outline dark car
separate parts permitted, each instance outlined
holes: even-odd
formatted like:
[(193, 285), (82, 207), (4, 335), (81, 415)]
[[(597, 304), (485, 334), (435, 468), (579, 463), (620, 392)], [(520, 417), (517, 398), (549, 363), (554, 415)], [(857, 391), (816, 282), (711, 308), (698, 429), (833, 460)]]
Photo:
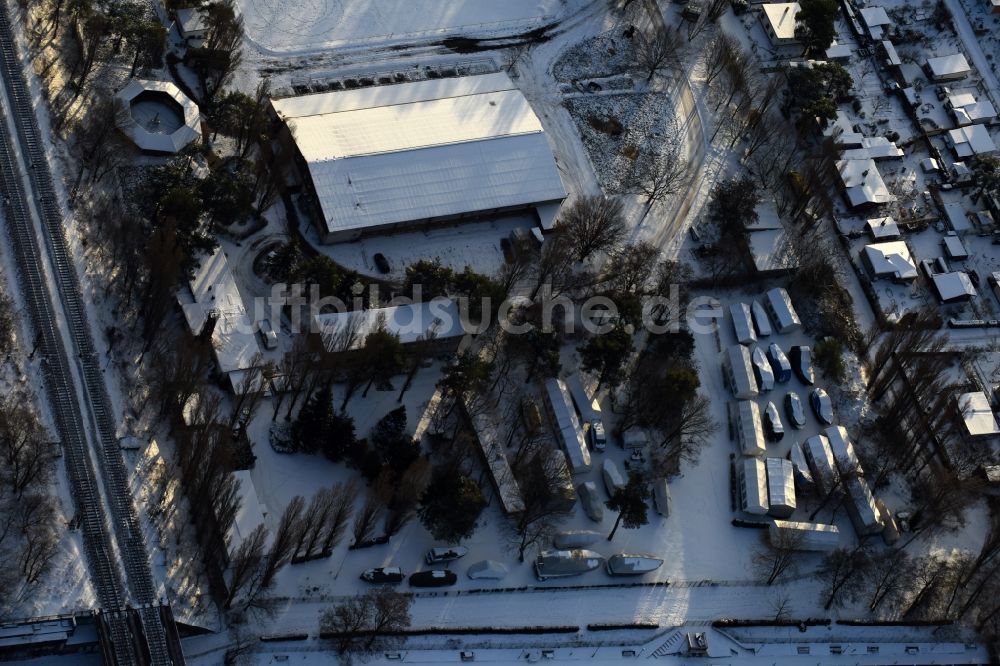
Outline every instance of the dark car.
[(391, 268), (389, 263), (385, 256), (381, 253), (375, 253), (373, 256), (373, 260), (378, 270), (383, 274), (387, 274), (390, 272)]
[(451, 547), (438, 547), (432, 548), (425, 554), (425, 561), (428, 565), (456, 560), (463, 557), (469, 553), (468, 548), (460, 546), (455, 546)]
[(428, 570), (411, 574), (409, 581), (410, 585), (414, 587), (441, 587), (454, 585), (457, 581), (457, 574), (448, 570)]
[(768, 402), (763, 415), (763, 422), (767, 439), (772, 442), (778, 442), (784, 437), (784, 428), (780, 418), (780, 414), (774, 402)]
[(808, 346), (793, 346), (790, 351), (792, 368), (798, 378), (806, 385), (811, 385), (815, 383), (815, 374), (813, 368), (811, 357), (811, 348)]
[(785, 406), (786, 414), (790, 423), (796, 428), (800, 428), (804, 427), (806, 422), (803, 404), (797, 393), (793, 392), (789, 392), (785, 397)]
[(403, 581), (405, 576), (399, 567), (379, 567), (366, 570), (360, 576), (361, 580), (371, 583), (399, 583)]

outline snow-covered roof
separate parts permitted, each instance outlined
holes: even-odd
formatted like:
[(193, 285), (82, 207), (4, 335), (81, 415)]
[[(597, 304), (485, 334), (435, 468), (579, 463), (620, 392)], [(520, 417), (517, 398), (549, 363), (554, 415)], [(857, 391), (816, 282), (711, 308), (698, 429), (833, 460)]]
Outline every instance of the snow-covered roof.
[[(226, 374), (252, 369), (260, 358), (260, 350), (254, 328), (254, 323), (248, 314), (224, 252), (220, 247), (211, 255), (202, 257), (189, 284), (189, 290), (178, 293), (178, 300), (190, 329), (196, 336), (200, 333), (210, 316), (216, 316), (216, 321), (212, 334), (212, 344), (220, 371)], [(235, 389), (239, 390), (241, 384), (233, 382)]]
[(828, 493), (838, 481), (839, 476), (836, 470), (835, 463), (829, 442), (825, 435), (818, 435), (809, 438), (802, 443), (802, 451), (813, 474), (814, 479), (822, 494)]
[(199, 8), (183, 8), (176, 11), (178, 25), (182, 34), (186, 36), (192, 33), (199, 33), (205, 31), (207, 27), (205, 12)]
[(440, 79), (304, 96), (272, 101), (276, 114), (286, 122), (306, 163), (330, 233), (355, 231), (407, 222), (564, 199), (565, 190), (541, 124), (523, 95), (503, 72), (480, 76)]
[(741, 502), (743, 510), (750, 514), (765, 515), (769, 508), (767, 478), (764, 461), (759, 458), (745, 458), (743, 462), (743, 467), (741, 477)]
[(860, 462), (846, 429), (842, 426), (831, 426), (824, 431), (835, 461), (841, 473), (848, 474), (861, 471)]
[(928, 58), (927, 65), (933, 78), (937, 79), (958, 78), (962, 78), (971, 72), (971, 68), (963, 54), (958, 53), (943, 56)]
[(992, 103), (986, 99), (977, 100), (973, 93), (961, 93), (952, 95), (948, 99), (948, 105), (954, 116), (957, 125), (962, 126), (971, 124), (992, 121), (996, 116), (996, 111)]
[(914, 263), (908, 247), (904, 241), (893, 241), (866, 245), (863, 250), (873, 271), (876, 276), (888, 276), (902, 280), (917, 278), (917, 269)]
[(1000, 428), (993, 412), (987, 395), (981, 391), (960, 394), (957, 398), (957, 406), (967, 432), (971, 436), (984, 436), (1000, 434)]
[(761, 422), (759, 405), (751, 400), (742, 400), (737, 402), (737, 428), (742, 454), (751, 456), (762, 455), (766, 452), (766, 441)]
[(856, 529), (861, 536), (879, 532), (882, 527), (882, 517), (868, 483), (863, 477), (853, 476), (845, 481), (844, 486), (850, 500), (847, 504), (848, 512)]
[(932, 157), (928, 157), (920, 160), (920, 165), (922, 170), (926, 173), (931, 173), (936, 172), (940, 170), (940, 165), (937, 159)]
[(767, 477), (768, 499), (771, 511), (781, 508), (787, 512), (795, 510), (796, 502), (792, 462), (783, 458), (767, 458), (765, 462)]
[(545, 382), (545, 395), (550, 417), (557, 432), (573, 473), (578, 473), (591, 469), (591, 458), (589, 450), (565, 383), (561, 379), (551, 378)]
[[(151, 152), (172, 154), (177, 152), (190, 143), (200, 137), (199, 114), (198, 106), (191, 100), (172, 82), (133, 79), (116, 94), (116, 126), (142, 150)], [(152, 131), (138, 122), (134, 116), (132, 105), (136, 98), (145, 93), (156, 93), (165, 97), (164, 102), (175, 105), (182, 118), (183, 124), (170, 133)]]
[(975, 288), (967, 274), (961, 270), (947, 273), (940, 273), (932, 276), (932, 281), (941, 301), (948, 302), (974, 297), (977, 294)]
[(730, 305), (730, 313), (734, 331), (737, 341), (741, 344), (750, 344), (757, 341), (752, 318), (750, 307), (747, 303), (739, 302)]
[(827, 59), (832, 61), (845, 60), (849, 59), (852, 53), (851, 47), (847, 44), (840, 44), (834, 41), (825, 53)]
[(769, 527), (769, 538), (773, 546), (781, 544), (780, 535), (786, 534), (794, 537), (797, 549), (823, 551), (834, 550), (838, 547), (840, 538), (839, 531), (836, 525), (831, 525), (803, 522), (788, 521), (775, 519)]
[(972, 226), (968, 218), (967, 211), (964, 202), (959, 201), (943, 203), (943, 207), (951, 229), (959, 233), (969, 230)]
[(775, 324), (775, 328), (781, 333), (787, 333), (800, 327), (801, 323), (787, 290), (782, 287), (778, 287), (767, 290), (765, 304)]
[(238, 494), (241, 500), (233, 525), (228, 536), (228, 550), (231, 555), (244, 539), (248, 537), (253, 530), (264, 522), (264, 508), (260, 503), (249, 470), (239, 470), (232, 473), (239, 483)]
[(881, 42), (886, 54), (887, 65), (900, 67), (902, 61), (893, 43), (889, 40), (885, 40)]
[(861, 160), (869, 158), (874, 160), (889, 159), (896, 159), (904, 157), (905, 153), (896, 144), (885, 137), (862, 137), (860, 147), (843, 151), (841, 158), (847, 160)]
[(737, 344), (727, 348), (723, 359), (723, 364), (729, 374), (730, 387), (736, 397), (747, 398), (758, 396), (758, 389), (753, 371), (749, 352), (746, 347)]
[(776, 38), (783, 41), (795, 39), (796, 16), (801, 9), (799, 2), (782, 2), (780, 3), (770, 3), (762, 5), (762, 10), (765, 18)]
[(968, 257), (968, 252), (964, 244), (959, 236), (952, 234), (944, 235), (943, 242), (950, 259), (962, 259)]
[(948, 139), (958, 157), (968, 157), (996, 152), (996, 146), (987, 128), (980, 124), (973, 124), (948, 131)]
[(314, 330), (320, 335), (327, 350), (333, 353), (363, 348), (366, 337), (383, 325), (388, 333), (397, 335), (402, 345), (426, 340), (451, 338), (465, 334), (457, 304), (450, 299), (437, 298), (429, 301), (362, 310), (316, 314), (313, 318)]
[(880, 7), (869, 7), (860, 9), (862, 19), (870, 36), (874, 40), (882, 40), (884, 35), (884, 26), (892, 24), (884, 8)]
[(888, 203), (894, 201), (895, 197), (890, 193), (874, 161), (869, 159), (853, 159), (837, 160), (837, 167), (849, 201), (852, 207)]
[(474, 410), (471, 420), (472, 425), (483, 456), (488, 468), (504, 512), (508, 514), (523, 511), (525, 507), (521, 490), (512, 470), (502, 444), (496, 439), (500, 428), (488, 415), (481, 410)]
[(874, 240), (890, 240), (900, 238), (900, 232), (897, 224), (891, 216), (884, 216), (886, 217), (875, 218), (867, 220), (867, 226), (871, 235)]

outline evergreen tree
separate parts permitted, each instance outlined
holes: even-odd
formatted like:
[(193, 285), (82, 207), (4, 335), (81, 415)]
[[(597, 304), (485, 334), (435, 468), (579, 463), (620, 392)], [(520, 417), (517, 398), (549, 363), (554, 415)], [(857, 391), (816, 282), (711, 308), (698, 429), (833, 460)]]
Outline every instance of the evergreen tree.
[(431, 482), (423, 493), (418, 513), (422, 523), (436, 539), (451, 543), (456, 543), (474, 532), (479, 517), (486, 504), (486, 500), (479, 486), (473, 480), (453, 469), (445, 468), (436, 468), (433, 474)]
[(401, 406), (383, 417), (374, 427), (371, 434), (372, 444), (380, 457), (382, 463), (389, 469), (391, 474), (396, 477), (408, 468), (416, 459), (420, 455), (419, 446), (407, 432), (407, 420), (405, 407)]
[(609, 509), (618, 513), (614, 526), (608, 538), (611, 542), (620, 524), (624, 523), (625, 527), (629, 529), (635, 529), (648, 523), (647, 508), (647, 501), (650, 496), (650, 492), (641, 474), (634, 470), (629, 473), (629, 478), (626, 485), (616, 490), (609, 500), (604, 503)]

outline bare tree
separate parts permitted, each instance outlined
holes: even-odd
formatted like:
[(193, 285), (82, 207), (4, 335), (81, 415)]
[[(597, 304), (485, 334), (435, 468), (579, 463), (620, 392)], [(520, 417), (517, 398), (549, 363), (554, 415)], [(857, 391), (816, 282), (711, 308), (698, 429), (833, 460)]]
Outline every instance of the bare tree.
[(765, 533), (761, 533), (761, 543), (754, 552), (752, 558), (754, 568), (759, 575), (769, 586), (785, 575), (791, 575), (797, 570), (798, 562), (800, 555), (798, 551), (802, 543), (802, 536), (797, 533), (790, 533), (784, 530), (775, 534), (773, 538), (769, 538)]
[(352, 653), (369, 654), (386, 650), (399, 643), (399, 633), (409, 628), (411, 621), (410, 610), (413, 598), (384, 586), (347, 599), (323, 612), (320, 622), (321, 636), (335, 641), (339, 653), (344, 656)]
[(305, 505), (305, 500), (297, 494), (288, 504), (283, 513), (266, 558), (262, 578), (262, 584), (266, 587), (271, 583), (278, 570), (290, 560), (294, 552), (302, 519), (301, 515)]
[(825, 583), (824, 598), (825, 596), (824, 609), (829, 610), (832, 606), (844, 602), (844, 595), (849, 597), (864, 586), (865, 582), (864, 572), (869, 564), (869, 557), (861, 545), (851, 549), (839, 548), (829, 553), (824, 559), (817, 571), (817, 577)]
[(559, 223), (562, 227), (577, 260), (583, 261), (597, 252), (610, 252), (616, 249), (623, 241), (626, 231), (623, 214), (623, 208), (620, 200), (603, 196), (581, 196), (574, 201), (564, 213)]
[(690, 170), (690, 162), (681, 158), (678, 146), (674, 143), (663, 153), (651, 152), (642, 154), (635, 160), (631, 177), (632, 191), (643, 196), (646, 201), (646, 208), (640, 221), (644, 220), (653, 204), (678, 192)]
[(650, 83), (656, 74), (676, 63), (678, 54), (681, 44), (678, 34), (673, 31), (661, 31), (654, 28), (651, 36), (639, 31), (636, 36), (636, 53), (638, 64), (641, 70), (647, 73), (646, 83)]
[(261, 590), (260, 582), (263, 577), (265, 550), (268, 534), (267, 527), (261, 524), (245, 537), (237, 547), (230, 560), (230, 580), (227, 594), (223, 606), (226, 610), (232, 607), (233, 601), (247, 589)]
[(334, 486), (335, 498), (333, 508), (324, 526), (322, 536), (322, 553), (328, 557), (339, 542), (347, 528), (353, 509), (353, 505), (358, 493), (358, 485), (356, 479), (352, 479), (346, 483), (342, 482)]
[(375, 493), (369, 493), (365, 503), (356, 516), (353, 529), (354, 542), (354, 546), (357, 547), (362, 545), (373, 537), (375, 528), (383, 511), (383, 504)]
[(873, 612), (887, 599), (898, 598), (906, 589), (912, 577), (913, 564), (906, 552), (902, 550), (888, 550), (871, 556), (869, 564), (862, 573), (864, 580), (864, 592), (870, 595), (867, 602), (869, 610)]

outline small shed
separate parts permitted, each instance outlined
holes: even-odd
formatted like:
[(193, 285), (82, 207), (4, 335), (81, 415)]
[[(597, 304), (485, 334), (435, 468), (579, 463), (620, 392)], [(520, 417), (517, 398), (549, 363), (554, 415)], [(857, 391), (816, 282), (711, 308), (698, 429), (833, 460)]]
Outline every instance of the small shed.
[(769, 508), (767, 480), (764, 461), (759, 458), (747, 458), (742, 460), (742, 464), (739, 470), (739, 484), (741, 508), (744, 512), (755, 515), (767, 515)]
[(750, 399), (758, 396), (758, 389), (751, 361), (749, 349), (741, 345), (734, 345), (726, 349), (722, 356), (722, 365), (725, 381), (736, 398)]
[(900, 236), (900, 229), (891, 215), (867, 220), (867, 228), (873, 240), (880, 241), (897, 240)]
[(861, 464), (847, 431), (843, 426), (831, 426), (824, 431), (836, 464), (841, 474), (861, 473)]
[(867, 536), (880, 533), (883, 528), (882, 517), (868, 483), (863, 477), (852, 477), (846, 480), (844, 484), (849, 500), (846, 504), (849, 515), (859, 536)]
[(742, 454), (748, 456), (754, 456), (763, 455), (766, 451), (766, 440), (762, 425), (759, 405), (751, 400), (742, 400), (737, 402), (737, 411), (736, 420), (738, 440)]
[(767, 476), (769, 515), (779, 518), (788, 518), (793, 514), (796, 508), (796, 500), (794, 482), (794, 473), (792, 463), (788, 460), (781, 458), (767, 458), (765, 462)]
[(955, 231), (945, 235), (942, 241), (943, 246), (949, 259), (954, 259), (963, 260), (968, 258), (969, 254), (962, 240)]
[(956, 399), (957, 413), (962, 422), (966, 435), (970, 438), (985, 438), (1000, 435), (1000, 427), (994, 414), (988, 397), (983, 391), (960, 394)]
[(741, 345), (751, 345), (756, 343), (757, 339), (752, 319), (751, 310), (749, 305), (742, 302), (730, 304), (730, 312), (736, 339)]
[(755, 300), (751, 302), (751, 307), (755, 329), (758, 337), (767, 337), (771, 335), (772, 329), (770, 321), (765, 308), (759, 301)]
[(832, 491), (839, 481), (839, 475), (837, 471), (832, 451), (827, 437), (822, 434), (808, 438), (802, 445), (802, 451), (811, 470), (813, 478), (820, 494), (824, 496)]
[(839, 529), (834, 525), (779, 520), (775, 520), (769, 527), (769, 538), (772, 545), (779, 546), (783, 544), (793, 543), (798, 550), (813, 551), (833, 551), (839, 546), (840, 538)]
[(766, 294), (765, 306), (774, 322), (778, 333), (784, 334), (801, 329), (801, 323), (786, 290), (780, 287), (769, 290)]

